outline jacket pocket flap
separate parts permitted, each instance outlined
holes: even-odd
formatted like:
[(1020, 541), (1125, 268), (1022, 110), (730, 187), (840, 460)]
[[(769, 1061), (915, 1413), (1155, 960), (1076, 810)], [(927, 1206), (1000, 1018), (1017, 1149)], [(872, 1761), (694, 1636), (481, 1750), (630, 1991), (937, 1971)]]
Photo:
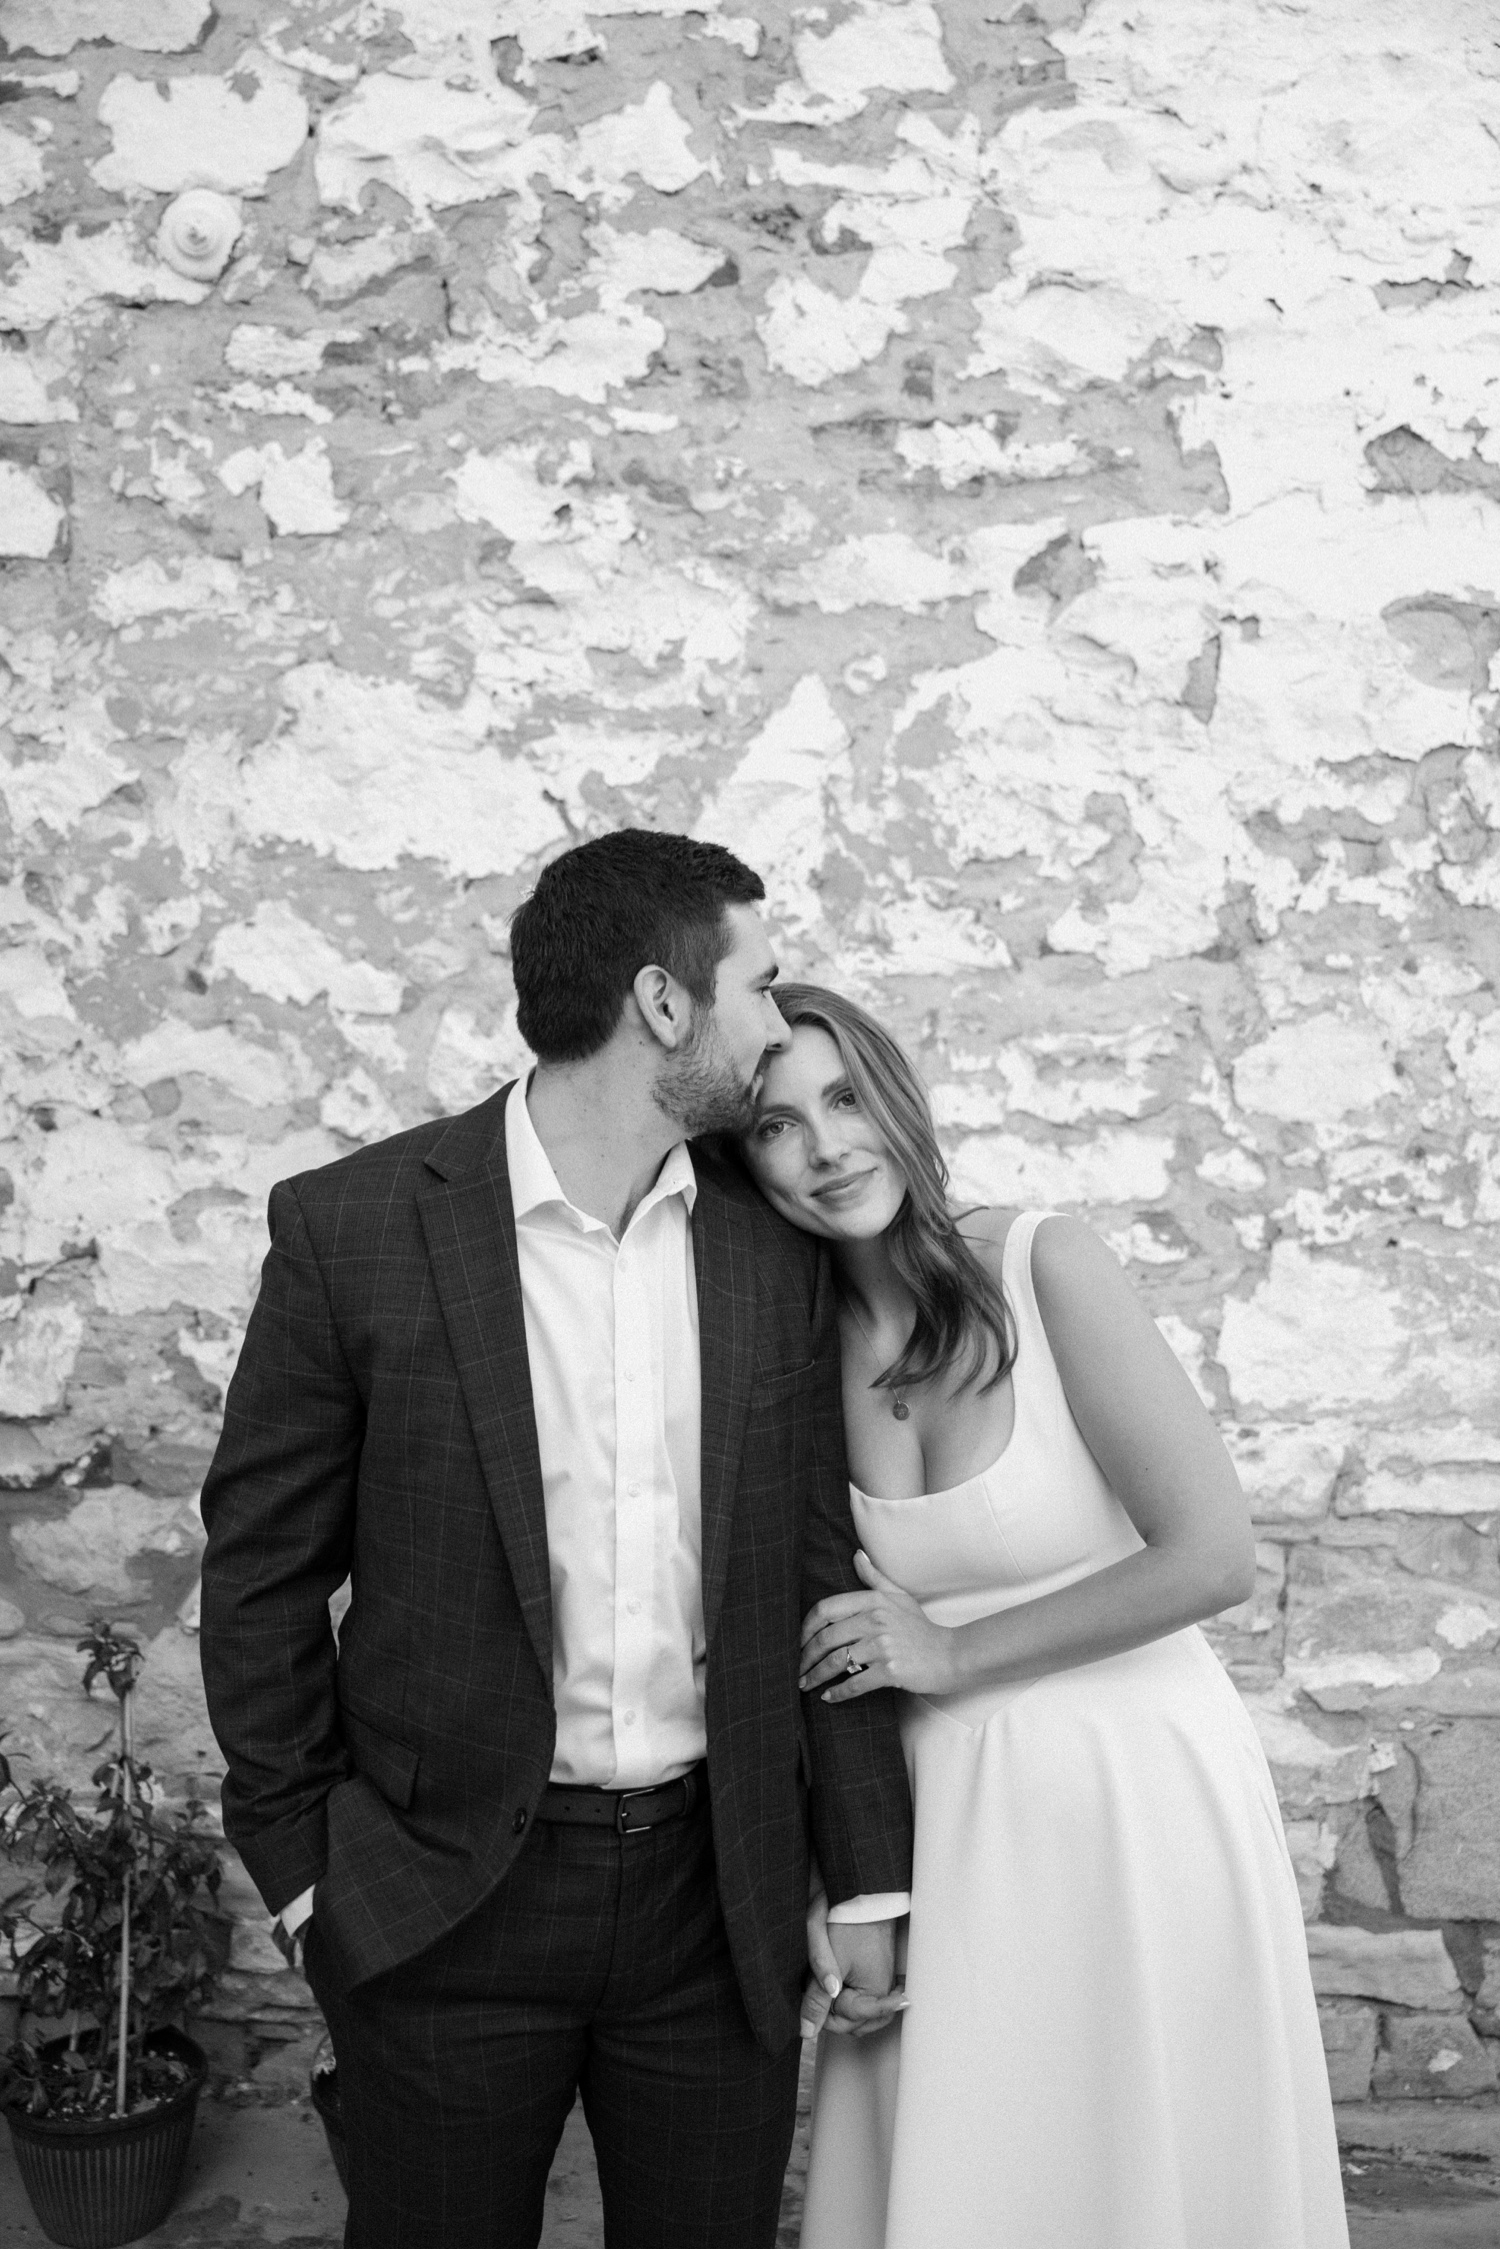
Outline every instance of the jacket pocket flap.
[(419, 1752), (375, 1728), (345, 1708), (341, 1713), (343, 1728), (358, 1772), (369, 1779), (379, 1792), (393, 1807), (404, 1810), (410, 1807), (420, 1763)]

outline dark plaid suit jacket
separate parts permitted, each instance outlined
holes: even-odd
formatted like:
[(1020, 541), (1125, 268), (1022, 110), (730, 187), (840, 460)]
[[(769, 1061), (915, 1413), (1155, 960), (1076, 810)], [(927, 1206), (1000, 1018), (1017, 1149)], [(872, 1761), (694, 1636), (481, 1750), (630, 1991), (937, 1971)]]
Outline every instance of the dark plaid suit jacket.
[[(507, 1087), (470, 1113), (411, 1131), (273, 1189), (271, 1245), (202, 1504), (206, 1527), (201, 1642), (209, 1710), (226, 1762), (224, 1822), (272, 1912), (316, 1882), (319, 1935), (348, 1985), (416, 1956), (480, 1903), (520, 1851), (550, 1771), (555, 1736), (548, 1546), (502, 1124)], [(812, 1833), (831, 1897), (907, 1887), (911, 1868), (908, 1785), (889, 1695), (833, 1707), (798, 1697), (796, 1665), (800, 1616), (818, 1597), (857, 1586), (841, 1425), (837, 1333), (826, 1257), (764, 1205), (740, 1173), (695, 1150), (699, 1187), (693, 1221), (701, 1336), (703, 1569), (709, 1782), (719, 1884), (733, 1959), (752, 2025), (772, 2051), (793, 2035), (802, 1970), (809, 1785)], [(335, 1650), (327, 1598), (350, 1572), (355, 1592)]]

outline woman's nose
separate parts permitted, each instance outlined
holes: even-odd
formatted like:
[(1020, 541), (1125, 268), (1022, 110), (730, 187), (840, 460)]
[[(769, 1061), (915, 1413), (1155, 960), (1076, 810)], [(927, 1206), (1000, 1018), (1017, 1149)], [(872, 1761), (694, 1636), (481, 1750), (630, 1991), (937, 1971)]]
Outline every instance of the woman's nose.
[(809, 1123), (807, 1144), (810, 1161), (818, 1167), (826, 1167), (837, 1163), (842, 1153), (842, 1145), (836, 1134), (827, 1121), (815, 1119)]

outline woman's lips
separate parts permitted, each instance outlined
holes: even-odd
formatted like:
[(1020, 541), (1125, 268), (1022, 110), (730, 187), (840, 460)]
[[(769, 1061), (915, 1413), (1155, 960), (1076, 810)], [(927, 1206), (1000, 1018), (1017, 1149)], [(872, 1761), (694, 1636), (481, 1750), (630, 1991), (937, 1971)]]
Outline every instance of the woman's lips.
[(843, 1198), (852, 1191), (861, 1187), (874, 1176), (870, 1169), (829, 1183), (822, 1187), (812, 1190), (813, 1199)]

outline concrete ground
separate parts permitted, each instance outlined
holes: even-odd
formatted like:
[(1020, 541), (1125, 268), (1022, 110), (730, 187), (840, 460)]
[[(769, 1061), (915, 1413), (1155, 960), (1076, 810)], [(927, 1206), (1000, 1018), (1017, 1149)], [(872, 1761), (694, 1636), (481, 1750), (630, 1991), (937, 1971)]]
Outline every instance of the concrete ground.
[[(147, 2238), (160, 2249), (340, 2249), (345, 2203), (316, 2117), (304, 2103), (265, 2108), (204, 2103), (180, 2201), (169, 2221)], [(1500, 2249), (1500, 2163), (1442, 2153), (1404, 2157), (1387, 2151), (1356, 2149), (1344, 2163), (1352, 2249)], [(552, 2174), (543, 2249), (602, 2249), (602, 2232), (591, 2144), (580, 2108), (571, 2117)], [(0, 2152), (0, 2249), (44, 2249), (46, 2239), (32, 2218), (6, 2133)], [(799, 2234), (805, 2146), (804, 2119), (784, 2197), (779, 2249), (795, 2249)]]

